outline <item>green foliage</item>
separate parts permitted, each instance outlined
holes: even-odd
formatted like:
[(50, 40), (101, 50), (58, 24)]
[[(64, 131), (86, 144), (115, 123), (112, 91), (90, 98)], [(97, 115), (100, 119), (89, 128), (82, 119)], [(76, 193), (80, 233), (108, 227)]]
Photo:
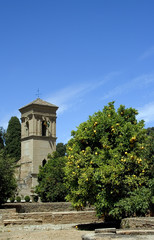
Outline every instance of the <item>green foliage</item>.
[(19, 196), (17, 196), (16, 199), (17, 202), (21, 202), (21, 197)]
[(4, 204), (7, 200), (9, 198), (14, 195), (14, 194), (16, 190), (16, 181), (14, 177), (14, 170), (15, 168), (14, 161), (6, 156), (1, 150), (0, 155), (0, 206), (3, 202)]
[[(149, 188), (143, 187), (141, 187), (134, 190), (135, 191), (128, 192), (128, 194), (124, 197), (122, 198), (114, 204), (114, 208), (110, 211), (110, 215), (114, 218), (121, 218), (133, 216), (145, 216), (145, 213), (147, 213), (150, 207), (151, 196), (151, 192)], [(100, 194), (99, 199), (99, 203), (97, 206), (99, 212), (101, 212), (102, 208), (101, 204), (105, 204), (101, 201), (103, 201)], [(99, 208), (100, 205), (100, 210)]]
[(30, 197), (29, 196), (25, 196), (24, 199), (26, 202), (30, 202)]
[(154, 179), (154, 127), (150, 128), (147, 129), (148, 138), (148, 142), (146, 150), (146, 157), (149, 161), (151, 166), (150, 172), (149, 172), (151, 180), (153, 177)]
[(38, 202), (38, 196), (36, 194), (34, 197), (33, 195), (33, 200), (34, 202)]
[(59, 157), (65, 156), (66, 152), (66, 145), (62, 143), (58, 143), (56, 146), (56, 151)]
[(5, 132), (3, 128), (1, 126), (0, 128), (0, 150), (4, 149), (5, 133)]
[(154, 197), (154, 127), (150, 128), (148, 128), (147, 131), (148, 139), (147, 141), (146, 152), (145, 156), (147, 160), (148, 158), (148, 163), (150, 167), (147, 173), (149, 177), (150, 181), (149, 179), (149, 185), (152, 193), (152, 197), (151, 202), (153, 202), (154, 203), (153, 201)]
[(10, 198), (10, 202), (13, 203), (14, 203), (15, 199), (15, 197), (13, 196), (11, 197)]
[[(115, 218), (120, 218), (128, 215), (141, 214), (141, 215), (145, 214), (150, 204), (151, 188), (149, 188), (149, 175), (151, 167), (151, 160), (147, 160), (146, 156), (147, 142), (147, 136), (143, 121), (137, 122), (136, 118), (137, 112), (135, 109), (131, 108), (126, 109), (122, 104), (116, 112), (113, 101), (104, 107), (103, 111), (99, 111), (92, 116), (89, 117), (88, 121), (80, 124), (76, 131), (72, 131), (72, 139), (68, 142), (67, 149), (67, 161), (65, 170), (66, 178), (66, 185), (69, 191), (67, 196), (67, 200), (72, 202), (76, 208), (81, 208), (89, 204), (95, 204), (97, 211), (99, 217), (103, 215)], [(139, 208), (134, 202), (138, 200), (140, 191), (141, 203)]]
[(6, 149), (5, 147), (6, 153), (10, 155), (10, 157), (15, 158), (17, 162), (20, 159), (21, 155), (21, 140), (20, 142), (21, 136), (21, 125), (19, 119), (16, 117), (11, 117), (10, 121), (9, 122), (6, 134)]
[(38, 185), (36, 188), (36, 192), (43, 202), (60, 202), (65, 200), (66, 192), (66, 188), (64, 184), (64, 169), (63, 169), (65, 165), (65, 157), (59, 157), (59, 156), (56, 151), (49, 159), (47, 163), (46, 163), (44, 167), (40, 167), (39, 173), (38, 176)]
[(151, 136), (152, 135), (154, 134), (154, 127), (150, 127), (148, 128), (147, 129), (147, 134)]

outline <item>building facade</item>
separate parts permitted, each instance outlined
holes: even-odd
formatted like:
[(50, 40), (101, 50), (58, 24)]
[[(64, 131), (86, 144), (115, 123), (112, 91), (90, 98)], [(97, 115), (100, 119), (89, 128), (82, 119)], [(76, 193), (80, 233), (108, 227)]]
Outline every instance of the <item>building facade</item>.
[(48, 154), (56, 150), (56, 112), (58, 107), (39, 98), (36, 99), (36, 100), (25, 106), (19, 109), (21, 116), (21, 159), (19, 163), (18, 180), (18, 190), (20, 194), (24, 196), (27, 195), (32, 195), (36, 185), (37, 185), (37, 177), (39, 170), (39, 166), (44, 166), (45, 162), (46, 164)]

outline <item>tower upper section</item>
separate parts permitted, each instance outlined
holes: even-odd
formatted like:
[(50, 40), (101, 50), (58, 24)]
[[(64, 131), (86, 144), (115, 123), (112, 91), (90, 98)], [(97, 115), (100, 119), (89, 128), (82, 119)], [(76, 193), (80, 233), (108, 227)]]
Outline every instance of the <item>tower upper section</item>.
[(27, 138), (44, 137), (56, 138), (56, 112), (58, 108), (57, 106), (43, 100), (39, 98), (37, 98), (37, 99), (25, 106), (19, 109), (21, 113), (21, 140), (26, 140)]

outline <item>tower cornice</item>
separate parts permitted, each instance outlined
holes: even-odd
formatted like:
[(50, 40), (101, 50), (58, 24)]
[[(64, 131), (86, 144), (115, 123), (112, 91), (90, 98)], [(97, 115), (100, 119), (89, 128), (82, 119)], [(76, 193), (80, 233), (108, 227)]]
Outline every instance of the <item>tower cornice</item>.
[(31, 109), (39, 107), (39, 108), (43, 106), (43, 107), (53, 109), (56, 111), (58, 108), (59, 107), (55, 105), (45, 101), (39, 98), (37, 98), (37, 99), (30, 103), (20, 108), (19, 110), (21, 113), (27, 109)]

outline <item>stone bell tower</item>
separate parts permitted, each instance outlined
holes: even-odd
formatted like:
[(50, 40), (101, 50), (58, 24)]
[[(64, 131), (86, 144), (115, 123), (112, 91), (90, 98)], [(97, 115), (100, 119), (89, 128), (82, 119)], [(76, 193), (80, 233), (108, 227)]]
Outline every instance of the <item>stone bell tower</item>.
[(18, 180), (18, 186), (20, 195), (31, 195), (33, 190), (37, 184), (37, 175), (39, 171), (39, 165), (44, 166), (47, 160), (47, 155), (52, 152), (56, 150), (56, 112), (58, 107), (52, 104), (37, 98), (36, 100), (18, 110), (21, 112), (21, 156), (19, 173)]

